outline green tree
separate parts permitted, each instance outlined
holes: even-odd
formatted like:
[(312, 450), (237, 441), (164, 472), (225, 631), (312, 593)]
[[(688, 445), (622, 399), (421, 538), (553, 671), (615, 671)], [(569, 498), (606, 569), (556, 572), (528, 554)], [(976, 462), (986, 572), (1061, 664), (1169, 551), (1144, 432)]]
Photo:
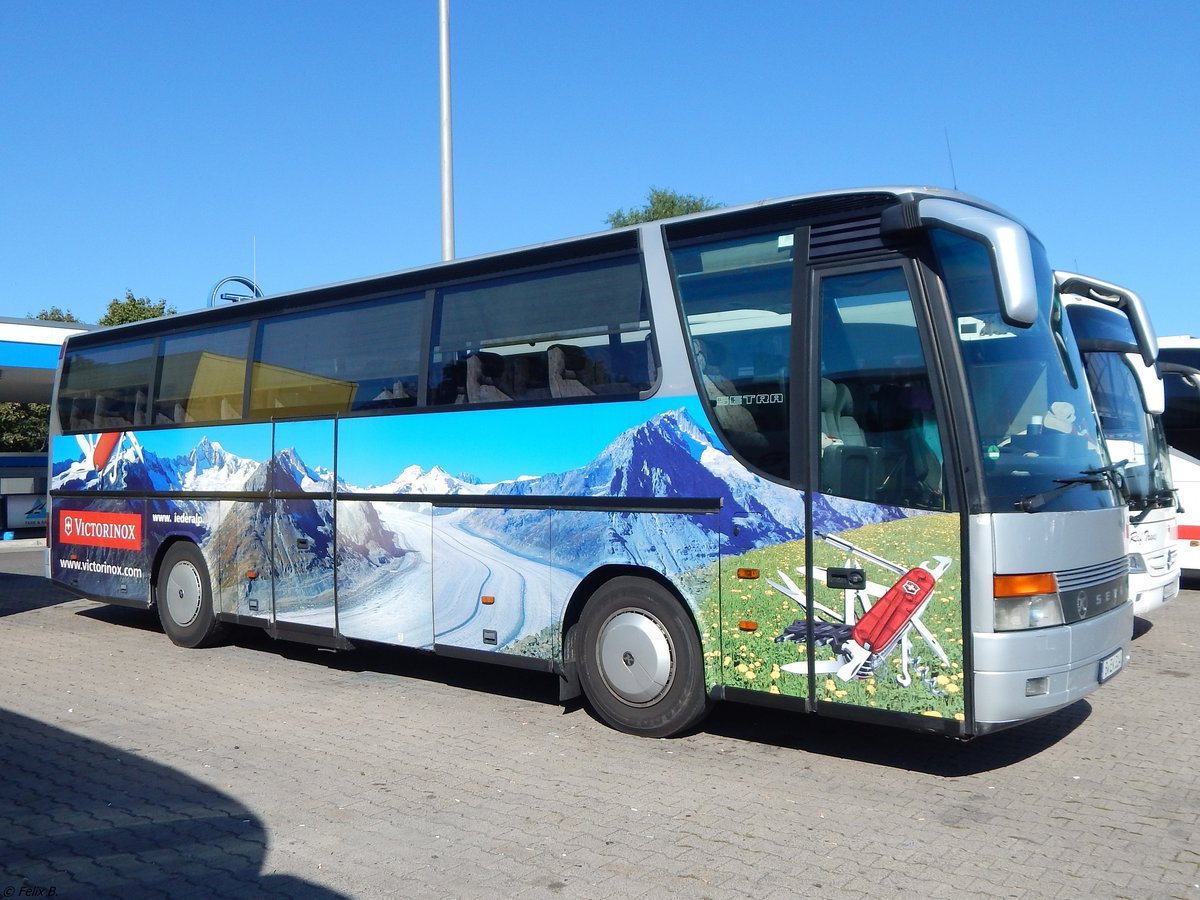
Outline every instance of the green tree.
[[(38, 452), (46, 447), (48, 429), (49, 403), (0, 403), (0, 452)], [(29, 318), (47, 321), (72, 323), (80, 321), (75, 315), (56, 306), (52, 306)]]
[(605, 220), (610, 227), (616, 228), (711, 209), (720, 208), (723, 204), (714, 202), (710, 198), (651, 187), (647, 195), (645, 206), (628, 209), (621, 209), (608, 215)]
[(48, 309), (41, 311), (35, 316), (27, 316), (27, 318), (35, 318), (41, 320), (68, 323), (81, 323), (81, 320), (76, 317), (73, 313), (63, 310), (57, 306), (53, 306)]
[(175, 314), (177, 310), (174, 306), (168, 307), (164, 298), (152, 303), (148, 297), (135, 297), (131, 290), (127, 289), (124, 299), (112, 299), (103, 317), (99, 320), (98, 324), (106, 326), (118, 325)]
[(49, 405), (40, 403), (0, 403), (0, 452), (38, 452), (46, 448), (48, 428)]

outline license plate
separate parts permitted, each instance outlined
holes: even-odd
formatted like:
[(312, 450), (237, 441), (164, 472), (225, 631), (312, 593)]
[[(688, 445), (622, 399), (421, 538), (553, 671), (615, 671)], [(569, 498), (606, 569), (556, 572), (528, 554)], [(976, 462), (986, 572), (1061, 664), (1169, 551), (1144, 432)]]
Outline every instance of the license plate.
[(1172, 599), (1179, 593), (1180, 586), (1178, 581), (1173, 581), (1164, 587), (1164, 602)]
[(1099, 682), (1102, 684), (1111, 678), (1122, 669), (1124, 655), (1123, 650), (1119, 650), (1100, 661), (1099, 668)]

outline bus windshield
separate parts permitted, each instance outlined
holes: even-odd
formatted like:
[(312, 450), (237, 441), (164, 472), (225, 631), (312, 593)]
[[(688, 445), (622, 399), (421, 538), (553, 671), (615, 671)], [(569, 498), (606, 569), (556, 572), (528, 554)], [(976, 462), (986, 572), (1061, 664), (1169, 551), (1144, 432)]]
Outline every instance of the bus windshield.
[(1063, 510), (1110, 508), (1118, 504), (1108, 480), (1097, 473), (1108, 463), (1077, 345), (1041, 245), (1032, 239), (1040, 302), (1036, 321), (1027, 327), (1010, 324), (1003, 318), (987, 249), (982, 243), (945, 229), (932, 229), (931, 236), (949, 299), (972, 407), (983, 494), (977, 511), (999, 513), (1028, 508), (1029, 498), (1037, 498), (1036, 508)]
[(1152, 506), (1173, 505), (1172, 487), (1166, 441), (1160, 421), (1146, 412), (1137, 380), (1126, 354), (1115, 352), (1090, 352), (1085, 355), (1085, 365), (1099, 415), (1110, 460), (1121, 465), (1131, 508), (1142, 509)]

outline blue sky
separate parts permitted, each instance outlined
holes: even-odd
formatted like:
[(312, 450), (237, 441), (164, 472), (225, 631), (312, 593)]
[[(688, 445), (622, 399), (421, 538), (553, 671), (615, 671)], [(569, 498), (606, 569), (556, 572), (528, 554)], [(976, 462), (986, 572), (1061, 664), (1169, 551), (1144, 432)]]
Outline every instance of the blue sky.
[[(640, 204), (651, 185), (704, 195), (727, 204), (839, 187), (907, 183), (953, 186), (1001, 205), (1027, 223), (1046, 244), (1054, 264), (1132, 287), (1145, 299), (1160, 334), (1200, 333), (1198, 306), (1172, 270), (1195, 260), (1200, 234), (1194, 161), (1200, 156), (1200, 5), (1180, 2), (861, 2), (510, 2), (451, 0), (457, 249), (461, 257), (601, 230), (608, 212)], [(440, 257), (437, 0), (345, 4), (214, 0), (203, 4), (5, 0), (0, 6), (0, 173), (1, 315), (22, 316), (56, 304), (92, 322), (127, 289), (185, 310), (204, 306), (214, 285), (226, 275), (253, 275), (269, 294), (431, 263)]]

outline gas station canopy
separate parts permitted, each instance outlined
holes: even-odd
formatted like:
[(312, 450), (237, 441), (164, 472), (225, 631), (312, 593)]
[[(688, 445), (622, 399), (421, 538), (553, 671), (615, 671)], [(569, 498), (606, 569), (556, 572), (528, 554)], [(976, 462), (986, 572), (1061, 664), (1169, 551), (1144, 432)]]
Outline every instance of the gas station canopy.
[(61, 345), (68, 336), (91, 329), (78, 323), (63, 323), (32, 319), (0, 318), (0, 402), (49, 403)]

